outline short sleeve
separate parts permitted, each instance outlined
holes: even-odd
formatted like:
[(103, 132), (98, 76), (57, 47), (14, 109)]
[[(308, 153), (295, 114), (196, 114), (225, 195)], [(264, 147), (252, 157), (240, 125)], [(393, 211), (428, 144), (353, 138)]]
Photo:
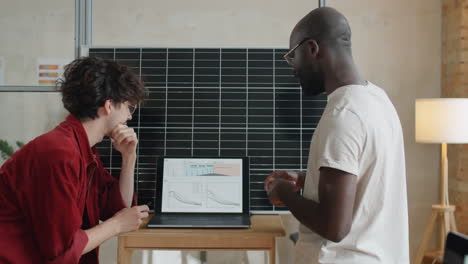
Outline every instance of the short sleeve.
[(317, 168), (326, 167), (337, 169), (355, 175), (359, 175), (359, 164), (366, 138), (366, 131), (361, 120), (357, 114), (347, 109), (334, 109), (323, 116), (320, 124), (322, 132), (317, 140), (317, 144), (318, 148), (317, 152), (320, 156), (318, 160)]

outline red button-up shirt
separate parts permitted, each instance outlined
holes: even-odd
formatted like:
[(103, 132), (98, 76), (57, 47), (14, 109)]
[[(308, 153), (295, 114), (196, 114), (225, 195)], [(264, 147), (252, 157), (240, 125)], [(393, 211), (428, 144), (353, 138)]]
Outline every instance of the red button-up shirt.
[(104, 169), (95, 149), (90, 147), (87, 135), (80, 121), (70, 114), (66, 120), (53, 130), (35, 139), (16, 152), (0, 169), (0, 263), (98, 263), (98, 248), (82, 256), (82, 252), (88, 241), (88, 237), (84, 231), (113, 216), (116, 212), (125, 207), (119, 188), (119, 182)]

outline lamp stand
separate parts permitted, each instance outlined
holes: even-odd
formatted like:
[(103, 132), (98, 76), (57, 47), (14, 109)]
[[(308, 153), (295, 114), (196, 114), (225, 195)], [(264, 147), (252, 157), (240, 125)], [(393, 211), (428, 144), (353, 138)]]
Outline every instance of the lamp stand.
[[(451, 231), (457, 231), (457, 229), (454, 215), (455, 207), (449, 204), (448, 195), (448, 170), (447, 147), (447, 143), (441, 143), (441, 167), (440, 200), (440, 204), (432, 205), (432, 213), (428, 224), (424, 233), (423, 238), (417, 252), (414, 264), (420, 264), (425, 256), (435, 259), (443, 256), (444, 252), (447, 233)], [(440, 232), (438, 244), (438, 248), (434, 251), (426, 252), (427, 247), (432, 234), (435, 230), (437, 219), (440, 219), (439, 225), (440, 229)]]

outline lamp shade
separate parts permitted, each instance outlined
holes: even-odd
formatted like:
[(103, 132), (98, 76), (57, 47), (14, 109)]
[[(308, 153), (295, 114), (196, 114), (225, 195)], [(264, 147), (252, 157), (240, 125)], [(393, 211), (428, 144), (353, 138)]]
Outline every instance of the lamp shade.
[(417, 142), (426, 143), (468, 143), (468, 98), (433, 98), (429, 99), (416, 99), (415, 108), (415, 137)]

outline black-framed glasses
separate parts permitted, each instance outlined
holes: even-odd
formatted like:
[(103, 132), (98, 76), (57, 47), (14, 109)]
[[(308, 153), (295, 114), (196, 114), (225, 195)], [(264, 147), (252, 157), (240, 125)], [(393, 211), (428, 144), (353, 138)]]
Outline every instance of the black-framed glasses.
[(290, 66), (294, 67), (294, 57), (293, 55), (295, 50), (304, 43), (308, 40), (310, 40), (310, 38), (306, 38), (301, 41), (295, 46), (290, 50), (283, 56), (286, 61)]
[(133, 105), (129, 103), (127, 103), (130, 114), (132, 115), (134, 114), (136, 110), (138, 105)]

